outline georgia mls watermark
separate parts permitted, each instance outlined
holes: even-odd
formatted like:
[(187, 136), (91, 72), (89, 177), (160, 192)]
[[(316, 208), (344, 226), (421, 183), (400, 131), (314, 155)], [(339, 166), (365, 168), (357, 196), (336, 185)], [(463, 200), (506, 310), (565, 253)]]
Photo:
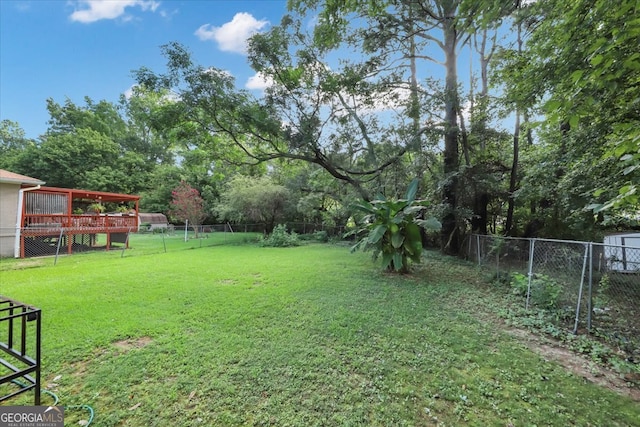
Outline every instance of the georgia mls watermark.
[(0, 407), (0, 427), (64, 427), (64, 407), (60, 406), (9, 406), (5, 407)]

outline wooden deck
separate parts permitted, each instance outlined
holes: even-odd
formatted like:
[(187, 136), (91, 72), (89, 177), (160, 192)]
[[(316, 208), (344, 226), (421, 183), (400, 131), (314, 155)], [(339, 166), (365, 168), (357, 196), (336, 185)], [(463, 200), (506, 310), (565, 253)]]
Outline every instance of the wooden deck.
[[(64, 245), (69, 255), (76, 250), (85, 250), (98, 248), (98, 235), (106, 235), (106, 250), (110, 248), (112, 242), (128, 244), (127, 233), (138, 230), (138, 220), (139, 196), (106, 192), (42, 186), (25, 190), (23, 199), (18, 200), (21, 212), (20, 257), (42, 255), (54, 248), (56, 252)], [(107, 208), (113, 209), (113, 213), (102, 214), (97, 212)], [(86, 213), (73, 214), (78, 211)]]
[(126, 242), (125, 236), (130, 232), (137, 231), (138, 219), (135, 215), (108, 215), (103, 214), (89, 215), (24, 215), (24, 227), (21, 232), (21, 257), (29, 256), (26, 242), (30, 239), (49, 239), (62, 238), (69, 254), (73, 253), (73, 245), (78, 243), (78, 241), (91, 245), (95, 244), (97, 234), (106, 234), (106, 250), (110, 249), (112, 242), (122, 243)]

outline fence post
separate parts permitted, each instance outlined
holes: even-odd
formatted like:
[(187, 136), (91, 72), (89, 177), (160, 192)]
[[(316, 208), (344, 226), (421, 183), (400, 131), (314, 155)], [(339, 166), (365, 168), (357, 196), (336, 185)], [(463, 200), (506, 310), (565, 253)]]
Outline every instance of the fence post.
[(124, 256), (125, 249), (128, 247), (129, 237), (131, 232), (131, 228), (129, 228), (128, 231), (123, 248), (121, 252), (121, 258), (125, 257)]
[(492, 249), (496, 247), (496, 278), (500, 278), (500, 253), (501, 247), (503, 242), (501, 241), (496, 244), (495, 241), (498, 238), (494, 237), (492, 239)]
[(58, 242), (56, 250), (56, 254), (54, 260), (54, 267), (57, 263), (58, 257), (61, 243), (64, 230), (64, 228), (61, 228), (60, 231)]
[(529, 304), (531, 291), (531, 287), (533, 275), (533, 265), (534, 257), (535, 243), (535, 239), (529, 239), (530, 244), (530, 248), (528, 272), (528, 284), (526, 302), (525, 309), (528, 310), (529, 308)]
[(162, 230), (162, 239), (164, 251), (165, 254), (167, 252), (166, 248), (165, 235), (164, 230)]
[(480, 246), (480, 235), (478, 234), (476, 234), (477, 248), (477, 254), (478, 264), (480, 267), (481, 263), (481, 259)]
[(588, 298), (588, 306), (587, 325), (587, 329), (589, 333), (591, 330), (592, 317), (593, 305), (593, 265), (593, 242), (588, 242), (589, 248), (589, 275)]
[(578, 299), (576, 307), (576, 314), (573, 333), (574, 335), (577, 334), (578, 327), (579, 321), (579, 314), (581, 307), (581, 302), (583, 290), (584, 281), (584, 277), (586, 272), (586, 266), (588, 255), (588, 251), (589, 245), (585, 244), (585, 251), (583, 261), (583, 265), (581, 278), (579, 290)]

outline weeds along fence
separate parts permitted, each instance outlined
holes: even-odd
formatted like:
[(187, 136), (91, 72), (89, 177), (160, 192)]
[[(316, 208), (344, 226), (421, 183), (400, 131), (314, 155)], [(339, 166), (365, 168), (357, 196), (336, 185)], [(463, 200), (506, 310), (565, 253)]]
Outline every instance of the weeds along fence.
[(530, 239), (477, 235), (472, 235), (468, 241), (467, 254), (469, 259), (481, 266), (494, 271), (496, 280), (509, 286), (513, 292), (522, 296), (525, 309), (536, 308), (546, 310), (560, 327), (569, 328), (575, 333), (586, 331), (615, 342), (623, 348), (640, 348), (640, 248), (635, 247), (587, 242), (544, 239)]
[[(39, 228), (35, 232), (33, 228), (19, 230), (17, 234), (15, 229), (2, 229), (3, 258), (12, 258), (17, 252), (18, 258), (53, 257), (55, 265), (59, 256), (103, 250), (113, 252), (119, 252), (122, 257), (146, 255), (222, 245), (257, 242), (264, 233), (264, 224), (228, 224), (200, 225), (196, 227), (175, 226), (171, 225), (166, 227), (146, 226), (136, 230), (131, 229), (126, 232), (106, 234), (85, 229), (76, 229), (59, 227)], [(343, 230), (338, 227), (330, 227), (320, 224), (292, 223), (287, 225), (288, 231), (296, 232), (302, 238), (327, 239), (332, 236), (340, 236)]]

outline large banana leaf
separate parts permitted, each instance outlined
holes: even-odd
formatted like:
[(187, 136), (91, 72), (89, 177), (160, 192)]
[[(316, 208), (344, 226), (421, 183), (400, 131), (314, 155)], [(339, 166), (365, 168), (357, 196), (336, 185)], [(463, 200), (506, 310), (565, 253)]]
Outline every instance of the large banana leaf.
[(418, 189), (419, 181), (419, 179), (415, 178), (417, 179), (412, 180), (407, 189), (405, 199), (410, 202), (413, 202)]
[(417, 192), (419, 181), (414, 179), (407, 189), (406, 199), (392, 200), (386, 199), (382, 196), (371, 202), (362, 201), (352, 206), (356, 209), (367, 214), (360, 223), (362, 224), (358, 232), (368, 232), (367, 236), (354, 245), (352, 250), (361, 249), (365, 251), (372, 250), (374, 259), (381, 255), (383, 268), (403, 272), (408, 271), (409, 260), (419, 263), (423, 252), (422, 244), (421, 227), (433, 230), (439, 229), (442, 225), (434, 218), (423, 220), (415, 217), (426, 209), (426, 202), (421, 200), (414, 200)]
[(401, 253), (397, 251), (393, 253), (393, 259), (394, 271), (398, 271), (402, 270), (404, 266), (403, 261), (403, 257)]
[(380, 241), (380, 240), (384, 235), (388, 229), (387, 225), (381, 224), (374, 228), (368, 237), (368, 242), (372, 244), (374, 244)]
[(436, 231), (441, 229), (442, 225), (440, 221), (433, 217), (432, 217), (425, 220), (416, 220), (416, 223), (422, 227), (429, 230), (433, 230)]
[(392, 233), (391, 237), (391, 241), (393, 248), (397, 249), (401, 248), (405, 240), (405, 237), (399, 230), (394, 233)]

